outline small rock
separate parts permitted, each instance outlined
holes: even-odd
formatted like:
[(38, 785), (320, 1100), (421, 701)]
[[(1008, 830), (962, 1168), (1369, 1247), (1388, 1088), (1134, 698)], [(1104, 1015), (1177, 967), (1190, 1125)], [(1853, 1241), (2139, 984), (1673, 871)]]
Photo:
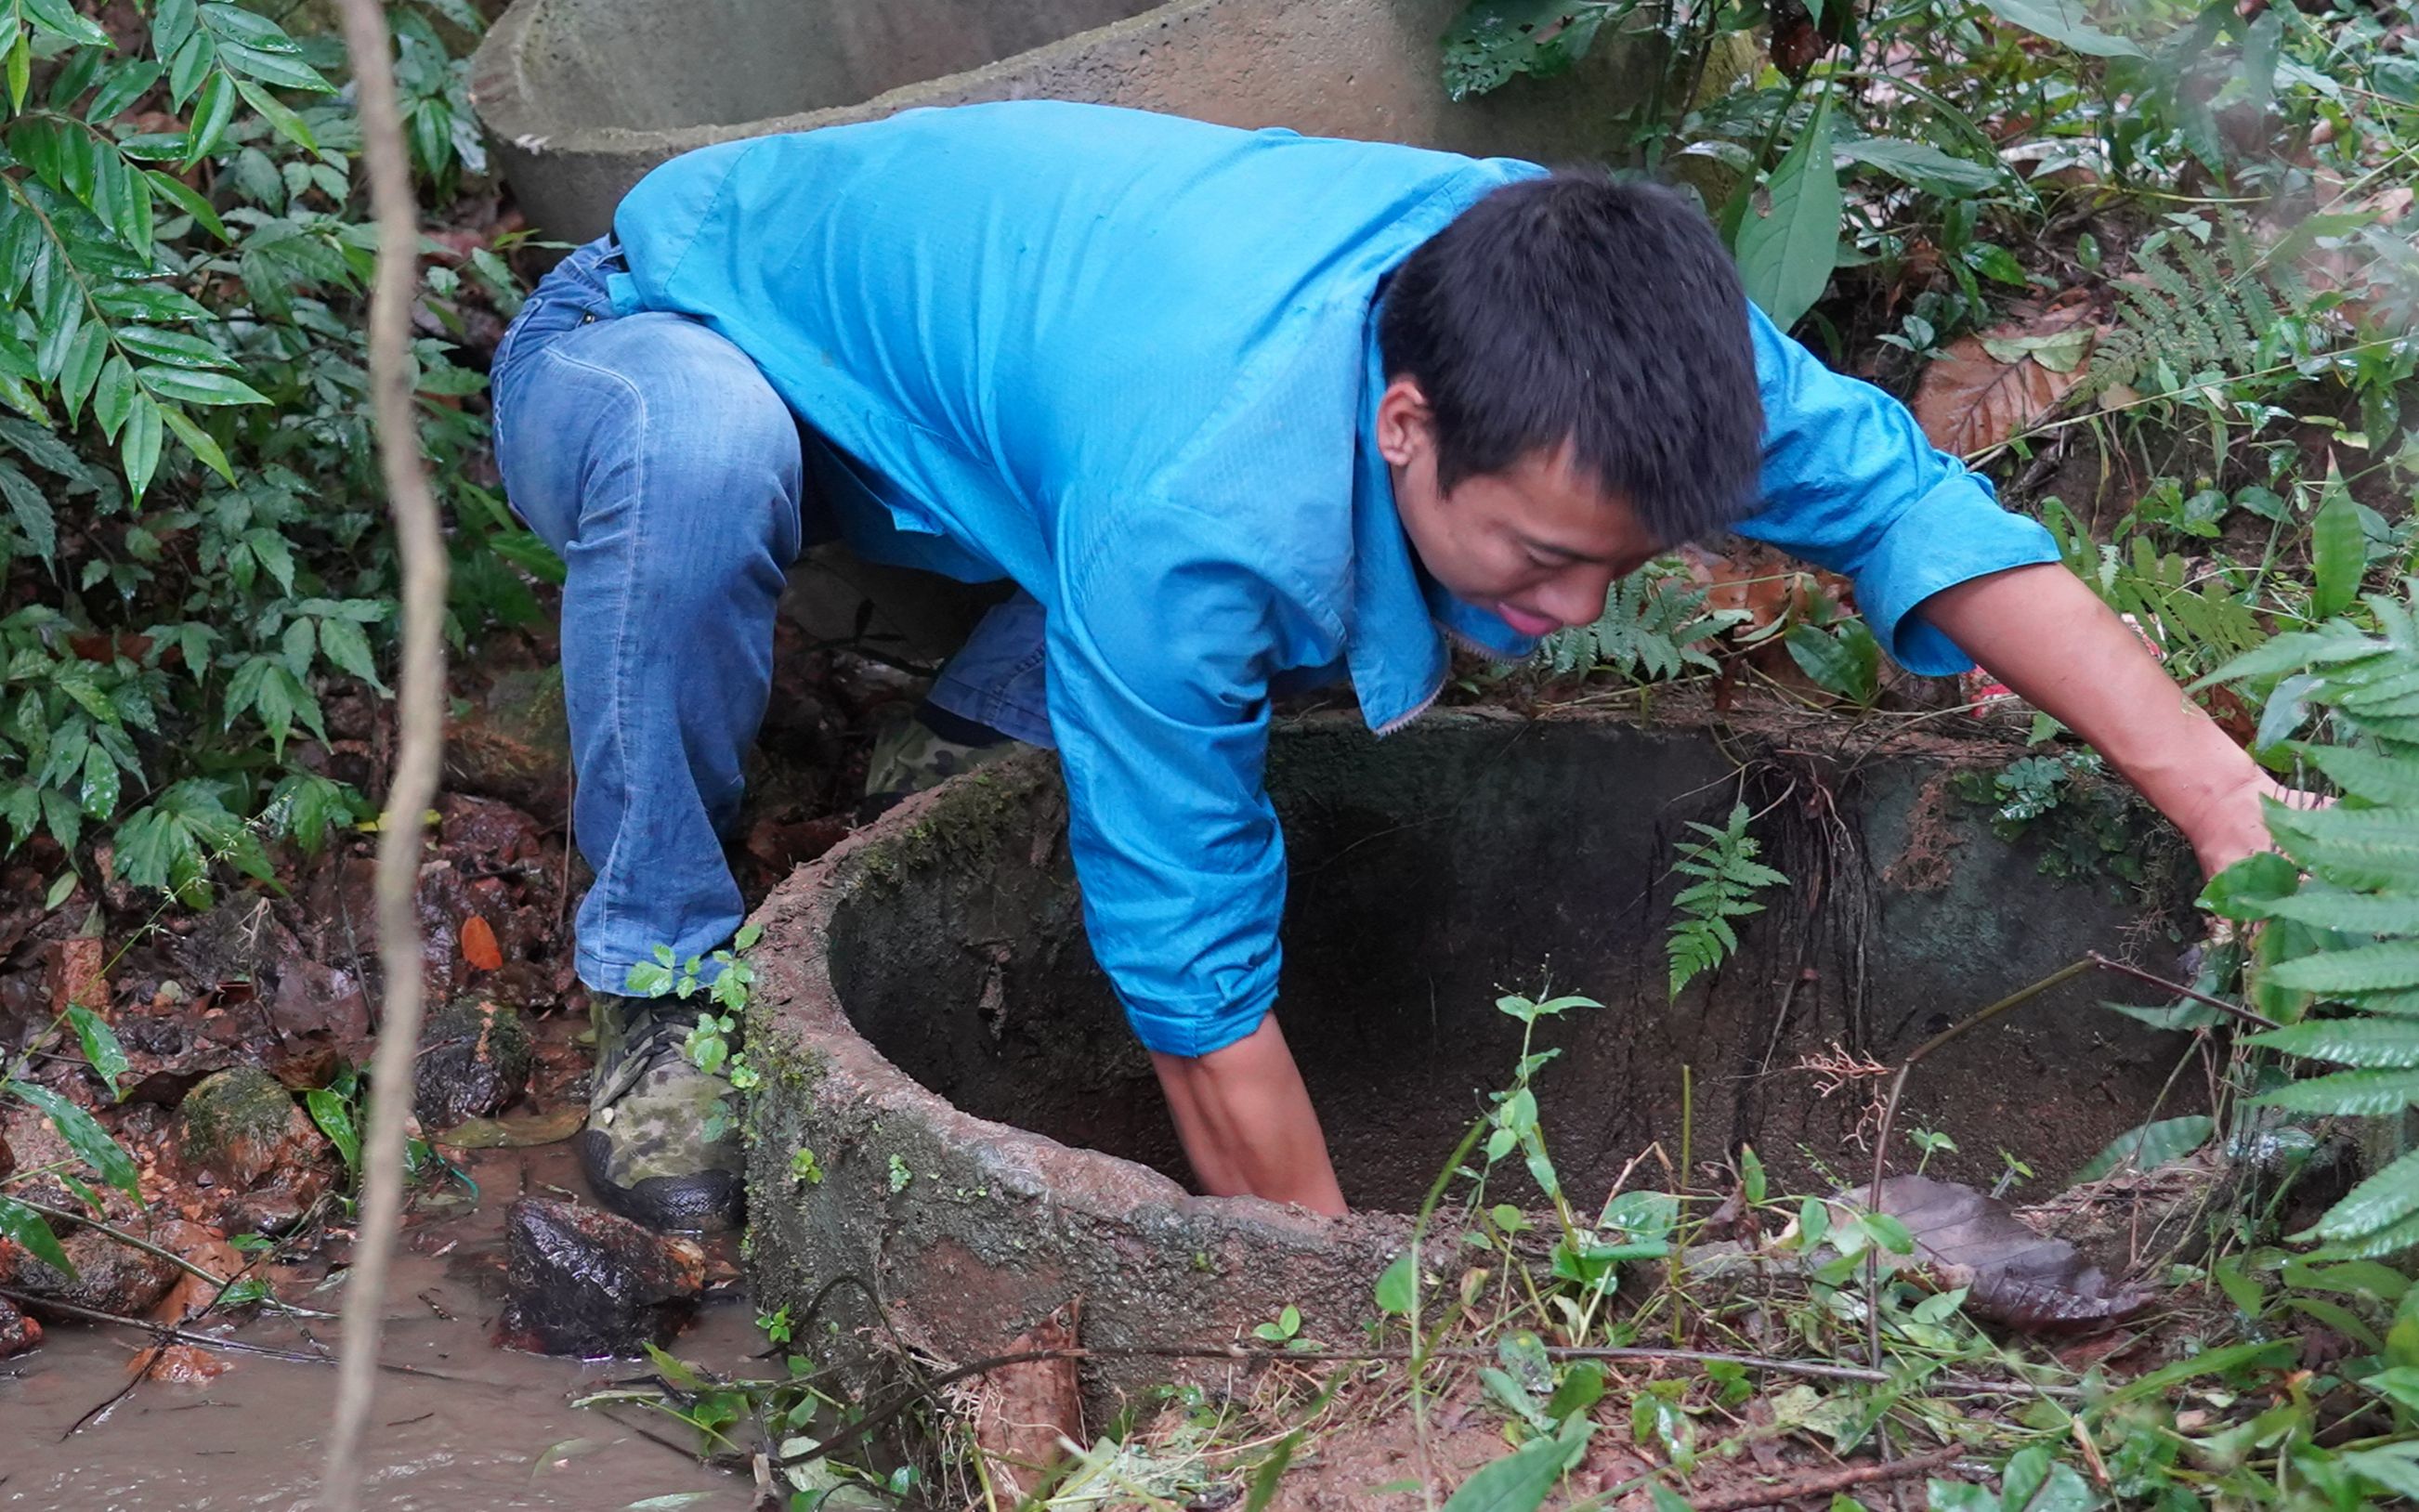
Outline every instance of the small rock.
[(667, 1343), (693, 1312), (704, 1284), (704, 1252), (692, 1241), (661, 1236), (618, 1215), (559, 1199), (521, 1198), (506, 1213), (507, 1301), (497, 1326), (497, 1344), (537, 1353), (588, 1357), (639, 1354), (644, 1345)]
[(43, 1335), (39, 1323), (23, 1314), (5, 1299), (0, 1299), (0, 1359), (30, 1350), (40, 1343)]
[(415, 1113), (427, 1130), (448, 1130), (472, 1118), (485, 1117), (498, 1112), (525, 1090), (534, 1058), (529, 1032), (516, 1009), (486, 999), (467, 996), (456, 998), (431, 1015), (423, 1031), (415, 1090)]
[(328, 1189), (330, 1179), (325, 1163), (331, 1148), (281, 1082), (257, 1067), (240, 1066), (212, 1075), (194, 1088), (178, 1107), (173, 1139), (177, 1155), (198, 1185), (207, 1185), (217, 1203), (212, 1221), (228, 1232), (279, 1233), (294, 1226)]
[(0, 1283), (32, 1300), (25, 1304), (39, 1314), (46, 1301), (128, 1317), (140, 1317), (158, 1304), (182, 1273), (171, 1262), (146, 1251), (138, 1250), (89, 1227), (77, 1227), (61, 1241), (61, 1246), (76, 1273), (70, 1277), (15, 1245), (0, 1245)]
[(448, 789), (496, 797), (533, 814), (545, 823), (560, 823), (568, 817), (570, 743), (560, 668), (505, 669), (495, 675), (485, 697), (449, 725), (445, 748)]

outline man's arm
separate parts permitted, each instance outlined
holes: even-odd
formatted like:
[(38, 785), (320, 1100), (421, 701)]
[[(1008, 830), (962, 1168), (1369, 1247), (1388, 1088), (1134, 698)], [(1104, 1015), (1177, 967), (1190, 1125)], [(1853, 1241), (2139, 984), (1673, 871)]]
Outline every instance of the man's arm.
[(1946, 588), (1921, 603), (1917, 611), (2015, 693), (2077, 733), (2187, 836), (2206, 874), (2270, 846), (2259, 799), (2283, 792), (2167, 675), (2128, 625), (2063, 565), (2017, 566)]
[(1048, 620), (1050, 716), (1069, 792), (1071, 841), (1093, 949), (1152, 1060), (1198, 1183), (1212, 1196), (1255, 1195), (1333, 1213), (1346, 1211), (1320, 1126), (1272, 1011), (1281, 960), (1278, 938), (1286, 885), (1282, 835), (1262, 782), (1269, 718), (1266, 669), (1281, 656), (1305, 654), (1267, 580), (1236, 560), (1221, 521), (1175, 505), (1135, 505), (1066, 573)]

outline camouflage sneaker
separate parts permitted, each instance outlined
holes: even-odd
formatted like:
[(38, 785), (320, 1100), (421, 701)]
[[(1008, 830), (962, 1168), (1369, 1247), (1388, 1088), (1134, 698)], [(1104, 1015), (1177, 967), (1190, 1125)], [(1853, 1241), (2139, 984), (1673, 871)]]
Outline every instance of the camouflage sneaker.
[(736, 1094), (727, 1076), (702, 1072), (684, 1055), (684, 1043), (698, 1016), (698, 1006), (672, 998), (635, 998), (594, 993), (591, 1002), (598, 1046), (587, 1126), (577, 1137), (578, 1153), (591, 1187), (604, 1206), (660, 1231), (727, 1228), (737, 1225), (742, 1198), (742, 1159)]
[(1001, 758), (1019, 748), (1018, 742), (1004, 737), (986, 745), (964, 745), (943, 736), (904, 704), (899, 704), (878, 731), (870, 759), (864, 788), (865, 805), (877, 812), (911, 794), (924, 791), (962, 773)]

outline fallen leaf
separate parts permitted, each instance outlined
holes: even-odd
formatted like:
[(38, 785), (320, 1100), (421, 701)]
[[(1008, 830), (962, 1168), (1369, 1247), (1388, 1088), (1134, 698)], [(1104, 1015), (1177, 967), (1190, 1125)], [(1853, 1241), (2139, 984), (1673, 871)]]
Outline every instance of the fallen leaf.
[(2047, 415), (2081, 380), (2097, 329), (2088, 323), (2088, 305), (2079, 301), (1954, 342), (1924, 370), (1910, 408), (1934, 445), (1953, 455), (1970, 455), (2000, 443)]
[(106, 942), (97, 936), (78, 935), (58, 941), (52, 992), (53, 1016), (63, 1015), (72, 1004), (86, 1007), (106, 1017), (110, 1008), (110, 992), (105, 974)]
[(464, 920), (460, 930), (460, 945), (464, 960), (475, 969), (490, 971), (501, 969), (503, 964), (503, 958), (493, 929), (483, 916), (472, 915)]
[(574, 1103), (549, 1112), (523, 1118), (506, 1119), (472, 1118), (436, 1136), (434, 1142), (442, 1147), (461, 1149), (522, 1148), (551, 1144), (569, 1138), (586, 1125), (587, 1108)]
[[(2150, 1288), (2119, 1283), (2089, 1263), (2072, 1243), (2041, 1236), (2018, 1220), (2011, 1206), (1964, 1184), (1903, 1175), (1881, 1182), (1877, 1210), (1899, 1219), (1915, 1237), (1917, 1261), (1931, 1268), (1942, 1288), (1968, 1288), (1964, 1310), (1975, 1317), (2033, 1331), (2074, 1330), (2119, 1320), (2141, 1310), (2153, 1298)], [(1850, 1195), (1852, 1200), (1865, 1200), (1862, 1188)]]

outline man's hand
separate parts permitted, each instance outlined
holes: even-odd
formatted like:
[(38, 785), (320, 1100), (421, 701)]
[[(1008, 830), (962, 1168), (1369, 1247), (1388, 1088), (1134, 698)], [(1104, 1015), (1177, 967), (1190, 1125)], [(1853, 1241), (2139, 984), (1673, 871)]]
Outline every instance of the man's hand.
[(2040, 564), (1995, 573), (1944, 590), (1923, 602), (1918, 611), (2020, 697), (2061, 721), (2092, 746), (2186, 836), (2207, 875), (2272, 845), (2258, 801), (2265, 795), (2303, 808), (2320, 801), (2280, 787), (2176, 686), (2139, 638), (2080, 580), (2059, 564)]
[(1250, 1036), (1206, 1056), (1187, 1057), (1153, 1053), (1152, 1058), (1186, 1153), (1203, 1190), (1212, 1196), (1257, 1196), (1334, 1215), (1347, 1211), (1318, 1120), (1296, 1064), (1271, 1013)]

